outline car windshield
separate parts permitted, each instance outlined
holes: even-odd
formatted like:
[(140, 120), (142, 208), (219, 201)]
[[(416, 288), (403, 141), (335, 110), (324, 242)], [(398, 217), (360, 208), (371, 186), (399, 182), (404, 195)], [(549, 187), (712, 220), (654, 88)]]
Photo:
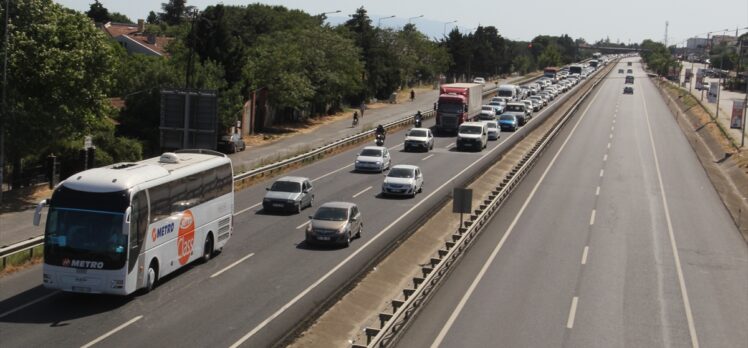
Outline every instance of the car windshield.
[(271, 187), (270, 191), (285, 192), (291, 192), (296, 193), (301, 192), (301, 184), (297, 182), (287, 181), (276, 181)]
[(486, 123), (488, 129), (489, 128), (497, 128), (497, 125), (495, 123), (491, 122), (490, 123)]
[(382, 157), (382, 151), (378, 149), (364, 149), (360, 154), (360, 156), (375, 157)]
[(320, 207), (317, 211), (313, 217), (313, 219), (317, 220), (336, 221), (345, 221), (348, 216), (346, 208), (332, 207)]
[(478, 119), (483, 120), (494, 120), (495, 118), (494, 114), (482, 112), (478, 115)]
[(516, 118), (512, 115), (501, 115), (500, 118), (501, 121), (514, 121), (515, 119)]
[(487, 111), (493, 111), (493, 106), (489, 105), (487, 106), (482, 106), (482, 110)]
[(459, 133), (464, 134), (481, 134), (482, 132), (482, 127), (476, 126), (461, 126), (459, 129)]
[(524, 110), (524, 106), (522, 105), (509, 105), (506, 107), (506, 111), (521, 112), (525, 111)]
[(396, 167), (391, 170), (390, 171), (387, 176), (389, 177), (400, 178), (413, 178), (414, 176), (414, 170), (409, 168), (398, 168)]
[(423, 130), (412, 130), (409, 132), (409, 136), (416, 137), (427, 137), (427, 131)]

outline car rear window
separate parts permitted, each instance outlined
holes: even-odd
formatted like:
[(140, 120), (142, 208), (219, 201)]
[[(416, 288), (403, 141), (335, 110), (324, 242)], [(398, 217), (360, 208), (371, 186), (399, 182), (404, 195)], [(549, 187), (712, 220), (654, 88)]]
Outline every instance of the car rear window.
[(509, 121), (514, 121), (515, 119), (516, 118), (512, 115), (502, 115), (501, 117), (500, 115), (500, 120)]
[(285, 181), (276, 181), (271, 187), (271, 191), (282, 192), (301, 192), (301, 184), (297, 182)]
[(410, 130), (409, 136), (418, 137), (425, 137), (427, 136), (427, 132), (423, 130), (412, 130), (411, 132)]
[(336, 221), (343, 221), (347, 219), (347, 208), (325, 207), (320, 207), (317, 211), (313, 217), (313, 219), (317, 220)]
[(381, 150), (377, 149), (364, 149), (360, 154), (360, 156), (376, 157), (380, 157), (383, 155), (382, 154)]

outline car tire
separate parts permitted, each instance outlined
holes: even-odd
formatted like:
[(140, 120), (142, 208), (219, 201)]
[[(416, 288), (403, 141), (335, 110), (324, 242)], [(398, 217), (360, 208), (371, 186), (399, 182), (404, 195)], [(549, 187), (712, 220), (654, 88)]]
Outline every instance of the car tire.
[(300, 201), (299, 203), (295, 205), (295, 212), (296, 214), (300, 214), (302, 212), (303, 208), (302, 204), (301, 203)]
[(361, 233), (363, 228), (363, 224), (361, 224), (355, 236), (357, 239), (360, 238), (361, 238)]
[(232, 143), (229, 148), (229, 153), (236, 153), (236, 145)]
[(210, 259), (212, 256), (214, 252), (214, 247), (212, 234), (209, 234), (206, 238), (204, 245), (204, 249), (203, 254), (201, 260), (203, 263), (207, 263)]
[(309, 202), (308, 206), (310, 209), (313, 205), (313, 202), (315, 197), (313, 194)]
[(350, 246), (352, 238), (352, 235), (350, 231), (349, 231), (346, 239), (344, 243), (344, 247), (346, 247), (346, 248)]

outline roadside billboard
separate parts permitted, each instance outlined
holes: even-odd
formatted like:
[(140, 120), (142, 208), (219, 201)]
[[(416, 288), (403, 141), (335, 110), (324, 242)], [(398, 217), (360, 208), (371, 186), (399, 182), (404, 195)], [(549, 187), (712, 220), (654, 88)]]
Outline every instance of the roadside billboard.
[(710, 87), (708, 93), (708, 102), (711, 103), (716, 103), (718, 98), (719, 88), (719, 81), (712, 81), (714, 82), (710, 83)]
[(731, 129), (742, 129), (744, 120), (744, 112), (745, 105), (743, 100), (734, 100), (733, 105), (730, 126)]

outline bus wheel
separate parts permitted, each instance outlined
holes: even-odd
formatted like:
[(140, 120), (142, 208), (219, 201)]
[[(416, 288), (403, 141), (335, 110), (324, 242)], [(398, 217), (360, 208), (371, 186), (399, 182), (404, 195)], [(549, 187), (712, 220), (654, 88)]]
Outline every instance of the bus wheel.
[(158, 268), (157, 264), (155, 260), (153, 260), (149, 266), (147, 273), (147, 278), (145, 287), (144, 292), (147, 293), (154, 289), (156, 285), (156, 283), (158, 279)]
[(202, 258), (203, 262), (208, 262), (210, 259), (214, 251), (213, 244), (213, 239), (212, 234), (209, 234), (206, 239), (205, 241), (203, 257)]

